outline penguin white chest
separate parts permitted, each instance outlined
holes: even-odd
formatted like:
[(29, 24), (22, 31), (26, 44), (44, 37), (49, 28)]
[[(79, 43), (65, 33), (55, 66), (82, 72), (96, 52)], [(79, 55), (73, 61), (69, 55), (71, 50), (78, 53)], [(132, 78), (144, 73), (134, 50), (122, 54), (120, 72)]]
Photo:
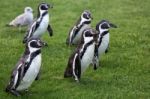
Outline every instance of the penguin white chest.
[(31, 86), (31, 85), (37, 76), (39, 72), (41, 65), (41, 54), (40, 54), (36, 56), (32, 61), (27, 71), (22, 80), (20, 84), (17, 88), (17, 90), (24, 90)]
[(73, 41), (73, 44), (78, 44), (76, 43), (80, 42), (81, 37), (84, 30), (91, 27), (89, 24), (85, 24), (85, 26), (84, 24), (78, 32), (76, 36)]
[(102, 39), (102, 41), (98, 49), (99, 56), (100, 56), (104, 53), (107, 48), (109, 44), (109, 33), (105, 35)]
[(36, 37), (39, 37), (46, 32), (49, 22), (49, 15), (48, 14), (46, 15), (42, 18), (41, 19), (40, 23), (39, 21), (39, 26), (33, 35)]
[(90, 63), (92, 63), (92, 60), (94, 56), (94, 52), (95, 44), (94, 43), (89, 46), (87, 48), (81, 60), (81, 69), (82, 73), (86, 70)]

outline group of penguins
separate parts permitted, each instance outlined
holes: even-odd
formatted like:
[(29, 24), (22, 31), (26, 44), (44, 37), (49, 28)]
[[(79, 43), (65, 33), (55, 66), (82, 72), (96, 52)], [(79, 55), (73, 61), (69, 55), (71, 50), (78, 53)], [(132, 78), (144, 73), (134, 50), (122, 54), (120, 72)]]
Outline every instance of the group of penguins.
[[(113, 24), (106, 20), (101, 21), (96, 25), (96, 29), (92, 29), (91, 27), (91, 23), (92, 19), (91, 12), (87, 10), (84, 10), (81, 15), (78, 21), (77, 22), (69, 32), (68, 36), (66, 40), (66, 44), (69, 46), (74, 45), (72, 46), (76, 46), (76, 48), (72, 54), (70, 55), (67, 66), (64, 73), (64, 78), (70, 77), (74, 78), (76, 82), (79, 82), (82, 74), (87, 68), (90, 64), (92, 64), (94, 68), (95, 71), (99, 65), (99, 61), (101, 57), (102, 54), (108, 51), (109, 45), (109, 28), (117, 28), (117, 26)], [(48, 9), (53, 7), (50, 5), (46, 3), (42, 3), (38, 5), (38, 12), (37, 19), (33, 22), (32, 23), (27, 31), (23, 40), (23, 42), (25, 45), (25, 51), (21, 58), (19, 60), (12, 72), (9, 83), (6, 88), (6, 92), (8, 92), (16, 96), (21, 96), (20, 92), (23, 91), (27, 91), (33, 82), (33, 81), (38, 80), (39, 76), (39, 73), (41, 65), (41, 48), (48, 45), (46, 44), (48, 43), (41, 41), (40, 37), (45, 33), (47, 29), (50, 36), (54, 35), (53, 34), (53, 31), (49, 23), (49, 16)], [(31, 11), (31, 9), (26, 9), (27, 11)], [(15, 22), (12, 22), (10, 25)], [(17, 24), (20, 25), (22, 24)]]

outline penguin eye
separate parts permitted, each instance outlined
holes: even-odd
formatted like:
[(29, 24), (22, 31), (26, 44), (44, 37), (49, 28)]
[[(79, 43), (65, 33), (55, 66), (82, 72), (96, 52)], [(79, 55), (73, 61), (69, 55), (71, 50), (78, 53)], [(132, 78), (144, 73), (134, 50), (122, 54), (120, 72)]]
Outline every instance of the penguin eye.
[(30, 46), (34, 48), (39, 48), (40, 46), (36, 43), (38, 42), (34, 41), (30, 43)]
[(93, 36), (90, 31), (86, 31), (85, 33), (85, 37), (92, 37)]
[(41, 10), (47, 10), (49, 8), (45, 5), (41, 5), (40, 9), (41, 7)]
[(88, 14), (84, 13), (83, 16), (83, 18), (88, 19), (89, 19), (89, 18)]
[(108, 29), (109, 27), (110, 26), (106, 23), (105, 23), (101, 25), (101, 28), (104, 29)]

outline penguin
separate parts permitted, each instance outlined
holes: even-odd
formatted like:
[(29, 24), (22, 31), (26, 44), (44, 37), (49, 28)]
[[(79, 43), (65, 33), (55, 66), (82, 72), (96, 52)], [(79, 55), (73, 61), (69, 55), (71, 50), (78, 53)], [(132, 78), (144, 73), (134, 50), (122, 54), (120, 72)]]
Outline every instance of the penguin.
[(27, 90), (31, 85), (36, 78), (39, 72), (41, 65), (41, 59), (42, 61), (41, 54), (41, 49), (44, 45), (45, 47), (45, 43), (43, 42), (38, 38), (31, 38), (27, 41), (25, 51), (22, 57), (21, 57), (16, 65), (17, 66), (13, 69), (10, 79), (10, 81), (6, 88), (6, 92), (10, 93), (16, 96), (20, 96), (20, 93), (18, 92), (22, 91)]
[(97, 41), (96, 42), (98, 35), (98, 34), (94, 29), (88, 28), (90, 29), (85, 29), (83, 32), (80, 44), (78, 46), (74, 52), (70, 57), (68, 61), (68, 64), (65, 70), (64, 74), (64, 78), (70, 77), (74, 77), (75, 79), (75, 81), (79, 82), (81, 76), (87, 68), (89, 65), (90, 64), (92, 63), (92, 60), (94, 56), (95, 45)]
[[(109, 48), (109, 29), (112, 28), (116, 28), (118, 27), (114, 24), (109, 22), (110, 21), (105, 20), (101, 20), (98, 24), (97, 22), (96, 29), (99, 33), (97, 42), (97, 46), (95, 50), (95, 58), (94, 56), (95, 63), (93, 64), (98, 65), (99, 65), (99, 61), (103, 53), (107, 53)], [(97, 65), (96, 67), (98, 67)]]
[(75, 27), (74, 25), (72, 29), (71, 27), (71, 31), (70, 29), (68, 36), (66, 40), (66, 44), (69, 45), (77, 45), (80, 41), (82, 34), (82, 32), (86, 29), (91, 27), (91, 22), (93, 18), (92, 19), (91, 12), (87, 10), (84, 10), (81, 15), (79, 19), (75, 25)]
[(53, 34), (53, 31), (49, 23), (49, 18), (48, 9), (54, 7), (49, 5), (50, 4), (45, 3), (41, 3), (40, 5), (39, 3), (38, 10), (38, 15), (36, 20), (34, 20), (36, 21), (32, 23), (31, 27), (30, 27), (25, 35), (24, 40), (23, 38), (23, 43), (26, 43), (27, 40), (32, 37), (41, 37), (43, 33), (44, 34), (46, 31), (47, 29), (48, 31), (50, 36), (54, 35)]
[(33, 9), (30, 7), (25, 7), (24, 9), (24, 13), (18, 16), (8, 24), (5, 26), (12, 26), (16, 27), (23, 26), (28, 26), (28, 27), (32, 24), (33, 20)]

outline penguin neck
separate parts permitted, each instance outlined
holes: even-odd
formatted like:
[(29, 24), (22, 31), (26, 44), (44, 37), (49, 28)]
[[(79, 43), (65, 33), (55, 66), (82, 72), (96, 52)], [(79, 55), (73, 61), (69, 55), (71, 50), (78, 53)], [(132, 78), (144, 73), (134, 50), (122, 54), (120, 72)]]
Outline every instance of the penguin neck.
[(91, 20), (90, 19), (86, 19), (81, 16), (78, 22), (77, 27), (79, 28), (83, 26), (85, 24), (90, 24), (91, 22)]
[(101, 34), (105, 32), (109, 32), (109, 29), (99, 29), (100, 33)]
[(34, 48), (26, 46), (25, 52), (24, 53), (25, 55), (29, 55), (33, 53), (41, 52), (41, 48)]
[(46, 10), (47, 11), (43, 10), (39, 10), (37, 18), (39, 18), (44, 16), (49, 12)]
[(94, 41), (93, 37), (86, 37), (82, 36), (81, 39), (80, 44), (78, 45), (83, 45), (84, 43), (84, 45), (92, 41)]
[(98, 46), (100, 46), (102, 42), (103, 37), (110, 32), (109, 31), (108, 29), (101, 29), (100, 32), (98, 40)]
[(84, 44), (86, 44), (92, 41), (93, 41), (93, 37), (85, 37), (84, 40)]
[[(81, 47), (80, 53), (81, 55), (80, 55), (80, 58), (82, 59), (83, 56), (86, 51), (87, 48), (89, 47), (90, 45), (92, 45), (94, 41), (92, 36), (91, 39), (88, 38), (87, 39), (84, 39), (84, 43), (83, 44), (81, 44), (81, 46), (78, 47)], [(88, 39), (88, 40), (87, 40)]]

